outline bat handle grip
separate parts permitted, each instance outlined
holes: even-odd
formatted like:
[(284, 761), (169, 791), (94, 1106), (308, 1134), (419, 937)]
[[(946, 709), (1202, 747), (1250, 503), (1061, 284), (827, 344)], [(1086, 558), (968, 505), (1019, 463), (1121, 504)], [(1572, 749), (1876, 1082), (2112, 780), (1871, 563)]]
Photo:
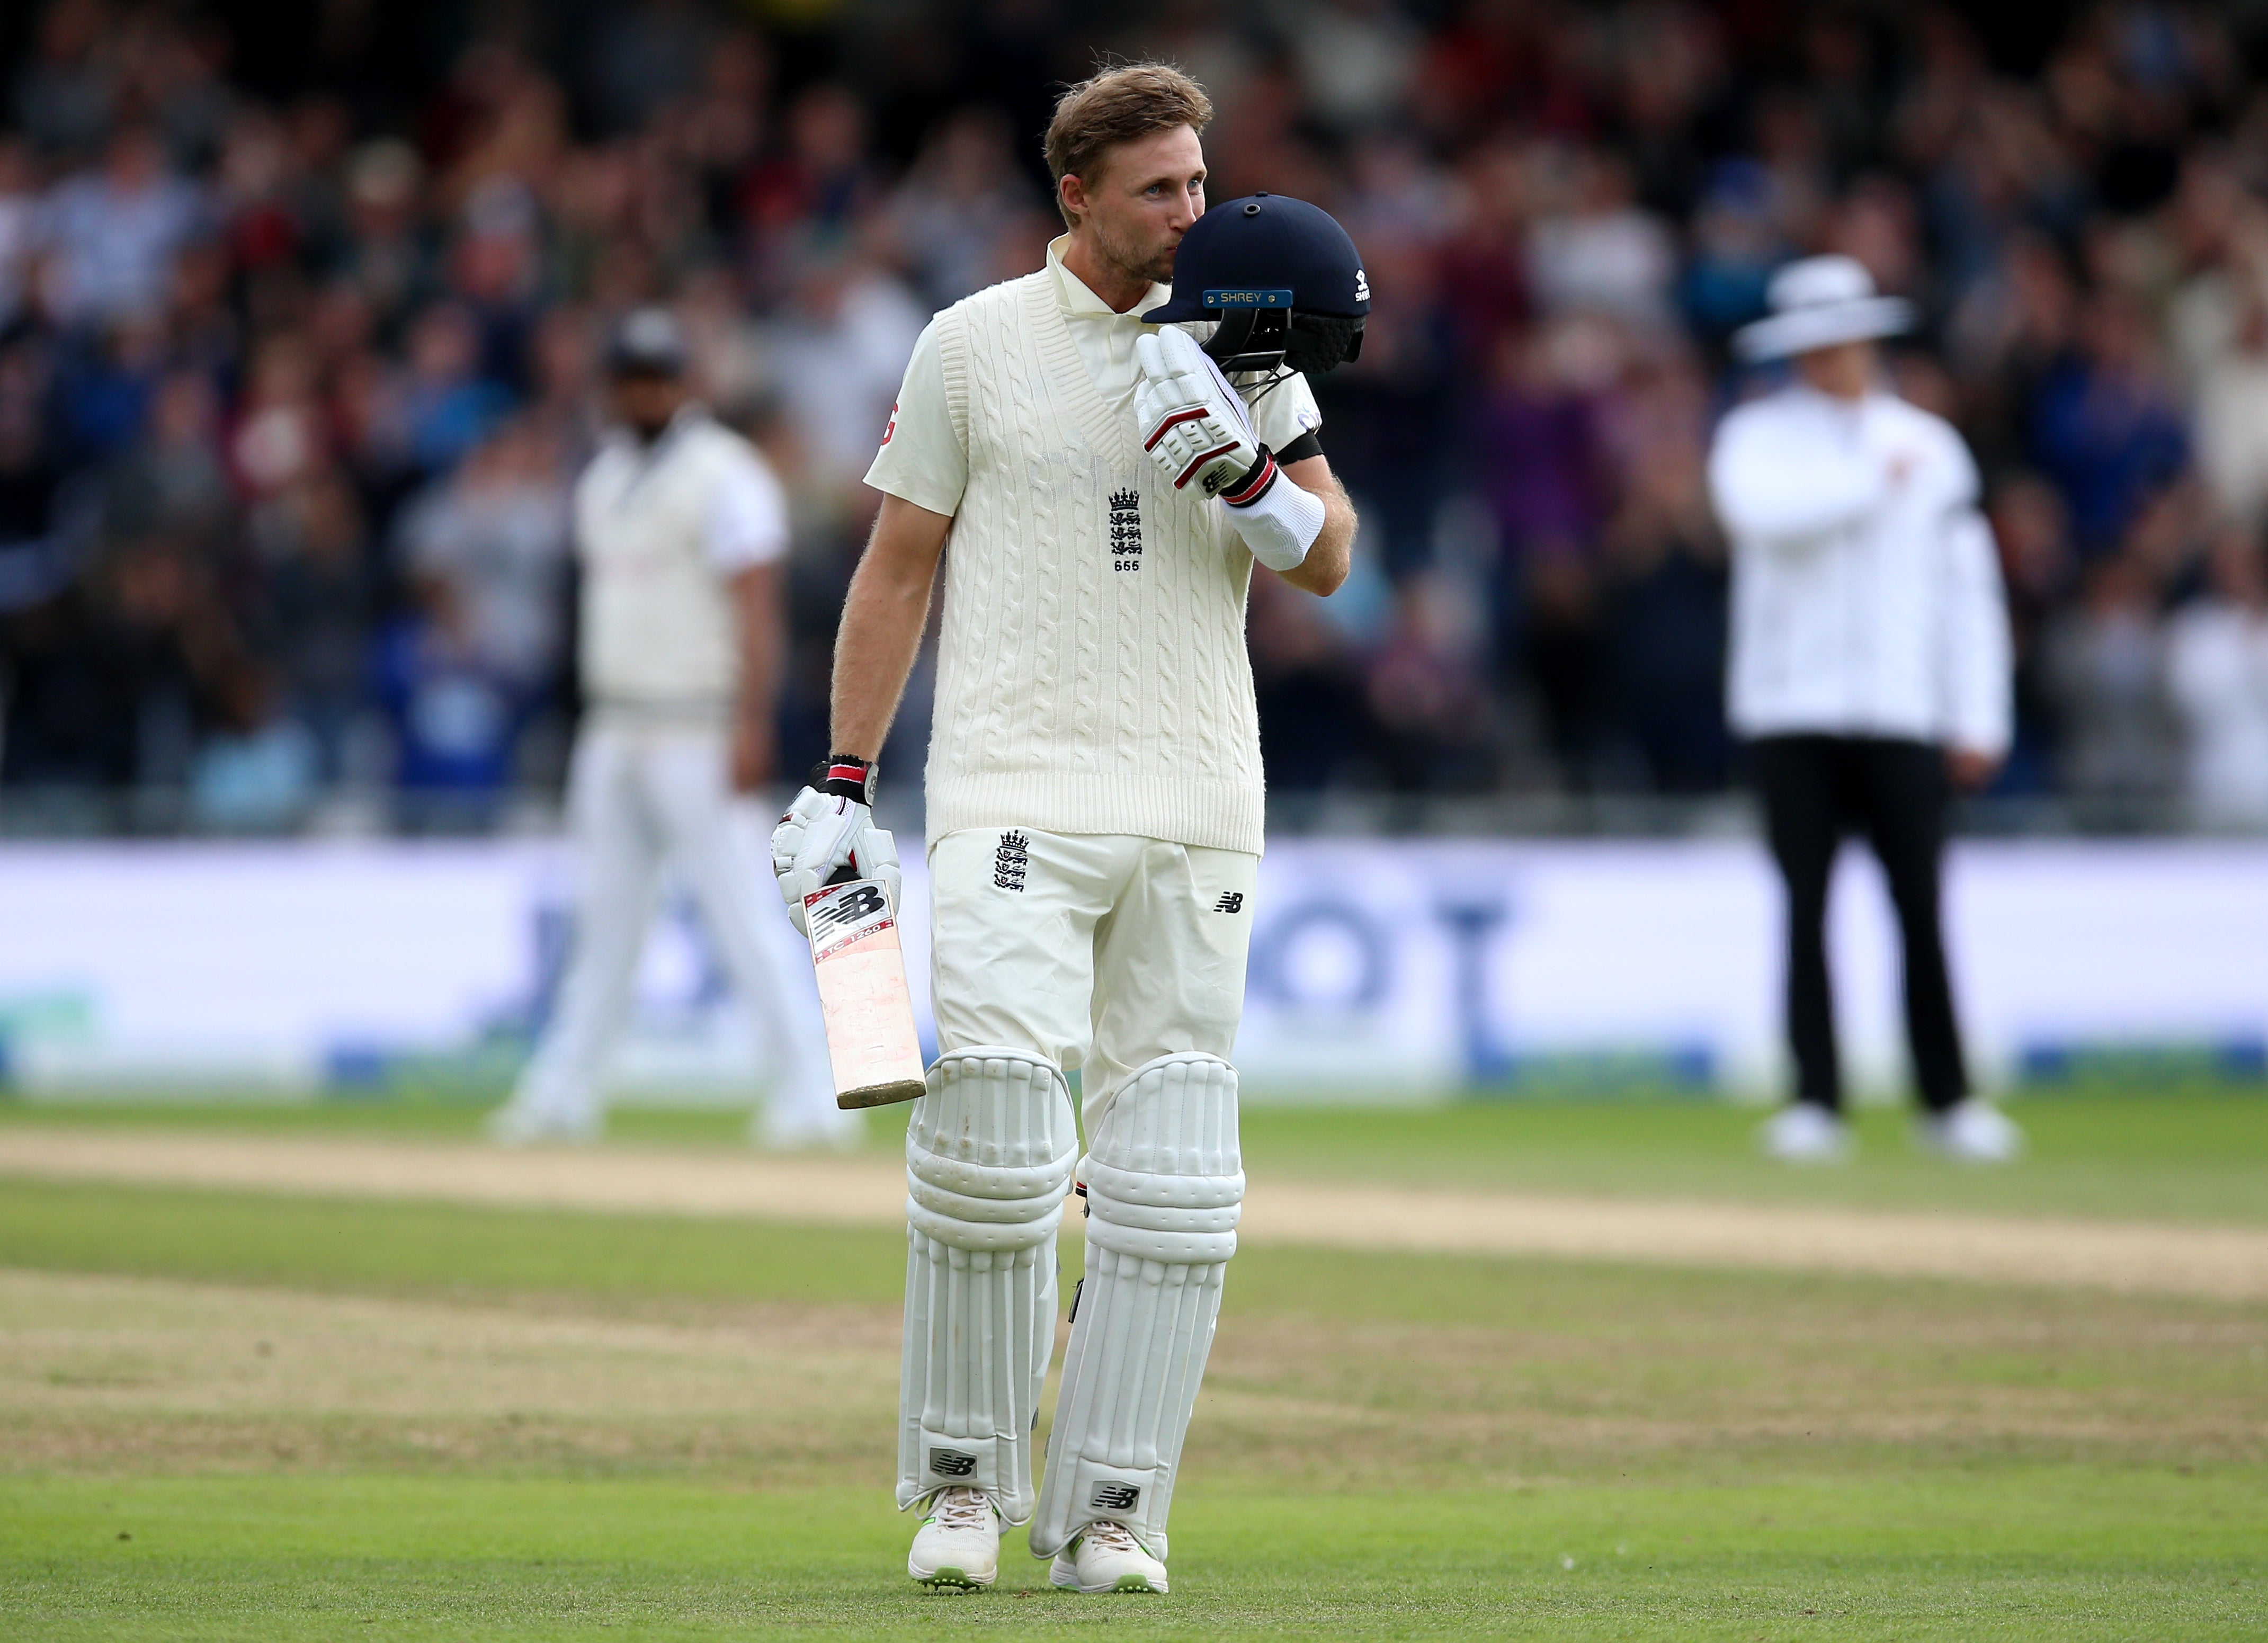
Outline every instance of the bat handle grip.
[(856, 880), (860, 875), (853, 865), (847, 863), (835, 870), (825, 881), (825, 886), (829, 887)]

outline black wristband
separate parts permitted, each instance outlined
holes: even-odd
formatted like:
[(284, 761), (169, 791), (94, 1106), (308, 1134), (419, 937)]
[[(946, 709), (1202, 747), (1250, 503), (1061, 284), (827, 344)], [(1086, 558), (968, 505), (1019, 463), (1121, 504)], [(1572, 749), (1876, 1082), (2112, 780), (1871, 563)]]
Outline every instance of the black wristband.
[(836, 753), (813, 768), (808, 784), (816, 791), (832, 797), (845, 798), (871, 807), (877, 768), (875, 763)]
[(1233, 507), (1246, 507), (1259, 500), (1273, 485), (1280, 469), (1266, 445), (1261, 445), (1256, 460), (1242, 476), (1223, 489), (1220, 498), (1226, 505)]

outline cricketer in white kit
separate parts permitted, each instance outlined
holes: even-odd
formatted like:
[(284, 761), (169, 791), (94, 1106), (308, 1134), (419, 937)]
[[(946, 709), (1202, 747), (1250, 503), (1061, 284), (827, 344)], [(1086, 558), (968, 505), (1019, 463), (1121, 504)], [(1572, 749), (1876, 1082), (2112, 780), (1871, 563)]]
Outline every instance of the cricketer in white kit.
[(684, 342), (670, 313), (645, 308), (623, 320), (608, 354), (617, 425), (578, 481), (574, 496), (575, 544), (583, 571), (579, 666), (587, 709), (571, 755), (568, 801), (579, 882), (570, 954), (552, 1017), (511, 1099), (490, 1124), (498, 1140), (590, 1139), (603, 1122), (603, 1075), (630, 1001), (636, 969), (665, 873), (674, 869), (696, 905), (717, 957), (760, 1029), (771, 1079), (751, 1138), (771, 1146), (847, 1144), (859, 1133), (859, 1119), (836, 1108), (811, 973), (756, 923), (773, 917), (739, 807), (769, 772), (778, 652), (781, 564), (789, 541), (785, 497), (760, 453), (688, 396)]
[[(993, 1583), (1001, 1526), (1026, 1523), (1055, 1584), (1089, 1592), (1167, 1590), (1167, 1514), (1243, 1197), (1233, 1068), (1264, 807), (1243, 606), (1256, 555), (1304, 590), (1328, 595), (1345, 578), (1355, 519), (1314, 438), (1321, 418), (1302, 378), (1279, 370), (1248, 407), (1189, 337), (1139, 318), (1167, 301), (1177, 248), (1204, 211), (1205, 93), (1176, 70), (1143, 63), (1109, 70), (1064, 94), (1047, 139), (1068, 232), (1037, 272), (976, 294), (938, 316), (921, 337), (869, 480), (885, 497), (847, 600), (835, 657), (833, 757), (775, 835), (775, 863), (791, 908), (850, 858), (895, 858), (873, 829), (866, 781), (922, 636), (939, 556), (949, 540), (926, 793), (938, 1056), (908, 1129), (909, 1233), (897, 1501), (926, 1509), (908, 1568), (932, 1588), (969, 1590)], [(1086, 1197), (1086, 1254), (1042, 1490), (1034, 1491), (1032, 1445), (1057, 1321), (1056, 1236), (1074, 1181)], [(1081, 1071), (1086, 1155), (1080, 1157), (1065, 1071)]]

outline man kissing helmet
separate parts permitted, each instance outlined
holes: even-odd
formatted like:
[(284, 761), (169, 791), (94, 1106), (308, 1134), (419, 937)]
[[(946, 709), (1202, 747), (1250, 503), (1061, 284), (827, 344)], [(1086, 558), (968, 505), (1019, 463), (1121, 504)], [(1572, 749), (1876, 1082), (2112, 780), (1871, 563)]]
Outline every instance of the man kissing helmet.
[(1214, 206), (1191, 225), (1176, 249), (1171, 296), (1167, 303), (1141, 315), (1145, 323), (1185, 327), (1225, 373), (1273, 372), (1283, 367), (1310, 375), (1358, 359), (1370, 302), (1368, 282), (1354, 242), (1329, 214), (1306, 201), (1263, 192)]

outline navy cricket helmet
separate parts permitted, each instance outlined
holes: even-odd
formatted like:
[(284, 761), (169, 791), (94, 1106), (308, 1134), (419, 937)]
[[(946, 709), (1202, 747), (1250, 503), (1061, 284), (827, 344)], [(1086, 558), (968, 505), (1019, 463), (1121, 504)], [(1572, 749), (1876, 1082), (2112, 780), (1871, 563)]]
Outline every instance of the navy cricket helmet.
[(1370, 299), (1368, 282), (1351, 238), (1329, 214), (1306, 201), (1262, 193), (1215, 205), (1189, 226), (1176, 251), (1171, 298), (1140, 317), (1149, 324), (1219, 321), (1204, 349), (1225, 372), (1272, 371), (1280, 364), (1312, 374), (1358, 358)]

